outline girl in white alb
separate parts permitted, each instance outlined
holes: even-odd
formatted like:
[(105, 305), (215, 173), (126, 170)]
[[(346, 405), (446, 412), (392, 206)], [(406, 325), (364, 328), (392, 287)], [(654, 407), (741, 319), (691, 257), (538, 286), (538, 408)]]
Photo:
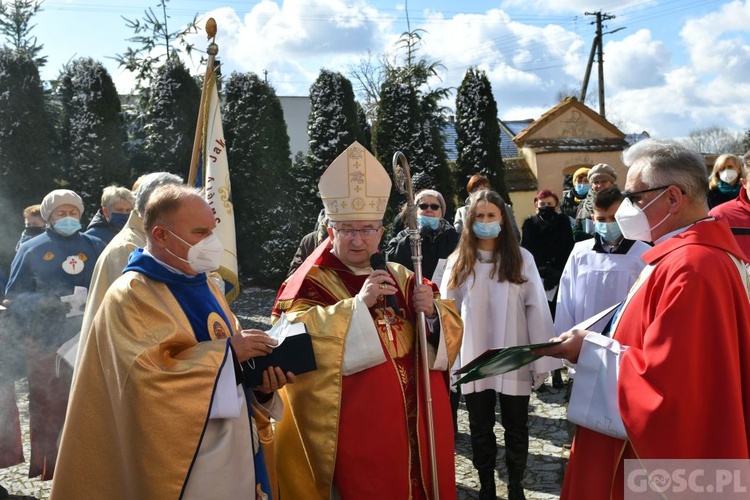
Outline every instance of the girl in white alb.
[[(489, 349), (546, 342), (555, 334), (542, 282), (531, 254), (520, 246), (514, 234), (504, 201), (495, 191), (484, 190), (473, 193), (458, 249), (449, 257), (441, 288), (441, 297), (454, 300), (464, 322), (464, 336), (457, 368), (469, 362)], [(515, 371), (461, 385), (469, 415), (473, 464), (478, 471), (481, 485), (480, 498), (495, 498), (495, 484), (494, 475), (497, 446), (494, 430), (496, 402), (499, 398), (508, 470), (509, 500), (525, 498), (521, 482), (526, 466), (528, 451), (528, 406), (534, 378), (543, 379), (548, 372), (562, 366), (560, 361), (552, 358), (542, 358)]]

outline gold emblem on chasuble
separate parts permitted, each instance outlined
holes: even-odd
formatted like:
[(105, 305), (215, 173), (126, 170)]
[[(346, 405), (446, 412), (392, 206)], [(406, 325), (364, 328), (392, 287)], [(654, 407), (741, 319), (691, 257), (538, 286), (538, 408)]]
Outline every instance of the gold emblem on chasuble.
[(208, 317), (207, 322), (207, 329), (211, 338), (215, 340), (227, 338), (231, 335), (229, 326), (225, 323), (221, 315), (215, 312), (211, 312)]
[(381, 307), (375, 309), (376, 313), (375, 324), (381, 339), (387, 350), (389, 355), (393, 358), (400, 358), (408, 354), (412, 349), (414, 342), (414, 330), (412, 325), (404, 321), (400, 316), (396, 316), (393, 312)]

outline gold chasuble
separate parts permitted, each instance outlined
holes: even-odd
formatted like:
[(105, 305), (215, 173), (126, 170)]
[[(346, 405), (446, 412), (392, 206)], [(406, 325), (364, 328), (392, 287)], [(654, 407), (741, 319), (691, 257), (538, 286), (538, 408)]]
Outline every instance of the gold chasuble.
[[(273, 313), (276, 318), (283, 312), (290, 321), (303, 321), (311, 335), (318, 367), (316, 371), (298, 376), (296, 382), (283, 388), (284, 416), (276, 427), (276, 467), (281, 499), (329, 499), (335, 491), (342, 498), (381, 498), (396, 499), (431, 498), (433, 489), (429, 461), (427, 425), (424, 389), (418, 362), (418, 344), (411, 295), (415, 275), (399, 264), (388, 264), (388, 270), (400, 290), (395, 296), (399, 309), (397, 317), (381, 298), (364, 321), (372, 321), (378, 331), (369, 342), (348, 337), (357, 318), (355, 307), (368, 309), (354, 298), (368, 275), (356, 275), (327, 249), (308, 272), (294, 299), (277, 301)], [(452, 301), (440, 300), (436, 291), (436, 305), (439, 315), (439, 333), (428, 333), (430, 363), (438, 368), (430, 371), (440, 491), (441, 500), (455, 498), (454, 445), (447, 372), (456, 357), (462, 337), (462, 323)], [(383, 360), (354, 370), (346, 364), (348, 351), (369, 349)], [(282, 297), (285, 284), (277, 296)]]
[[(132, 271), (118, 278), (109, 289), (82, 349), (60, 448), (60, 453), (52, 490), (52, 499), (163, 500), (194, 496), (195, 486), (213, 488), (215, 498), (255, 498), (252, 484), (239, 494), (235, 490), (242, 481), (233, 462), (240, 463), (243, 476), (252, 475), (252, 455), (224, 457), (227, 444), (211, 437), (212, 421), (208, 419), (223, 364), (232, 362), (227, 334), (236, 334), (239, 325), (219, 290), (209, 281), (210, 294), (217, 299), (221, 313), (212, 312), (206, 317), (209, 340), (198, 342), (190, 321), (167, 284)], [(201, 460), (219, 461), (219, 474), (191, 482), (201, 468)], [(248, 438), (240, 444), (251, 451), (249, 415), (236, 417), (237, 427)], [(209, 446), (211, 454), (198, 454)]]

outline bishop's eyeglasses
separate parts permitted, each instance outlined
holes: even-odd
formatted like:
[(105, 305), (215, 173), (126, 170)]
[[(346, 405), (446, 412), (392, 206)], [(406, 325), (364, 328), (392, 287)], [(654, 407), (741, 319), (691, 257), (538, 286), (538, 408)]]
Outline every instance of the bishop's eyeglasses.
[(345, 228), (347, 229), (340, 229), (336, 227), (332, 226), (332, 229), (338, 233), (343, 239), (350, 240), (354, 239), (357, 234), (359, 234), (363, 240), (371, 239), (378, 233), (382, 226), (377, 228), (353, 229)]

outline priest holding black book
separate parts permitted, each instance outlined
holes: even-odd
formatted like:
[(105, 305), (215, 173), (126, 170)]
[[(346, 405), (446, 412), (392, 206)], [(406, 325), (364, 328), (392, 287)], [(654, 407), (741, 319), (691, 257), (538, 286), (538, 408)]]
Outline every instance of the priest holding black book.
[(253, 411), (279, 418), (282, 404), (275, 391), (295, 379), (293, 374), (274, 367), (266, 368), (257, 387), (247, 383), (243, 362), (267, 355), (278, 342), (259, 330), (242, 330), (236, 317), (231, 313), (222, 292), (205, 274), (218, 268), (224, 248), (214, 233), (215, 219), (212, 209), (195, 189), (178, 185), (164, 185), (153, 192), (146, 206), (143, 225), (147, 236), (146, 248), (133, 251), (122, 276), (109, 287), (82, 347), (61, 442), (58, 465), (51, 491), (52, 499), (260, 498), (270, 494), (270, 486), (253, 419)]

